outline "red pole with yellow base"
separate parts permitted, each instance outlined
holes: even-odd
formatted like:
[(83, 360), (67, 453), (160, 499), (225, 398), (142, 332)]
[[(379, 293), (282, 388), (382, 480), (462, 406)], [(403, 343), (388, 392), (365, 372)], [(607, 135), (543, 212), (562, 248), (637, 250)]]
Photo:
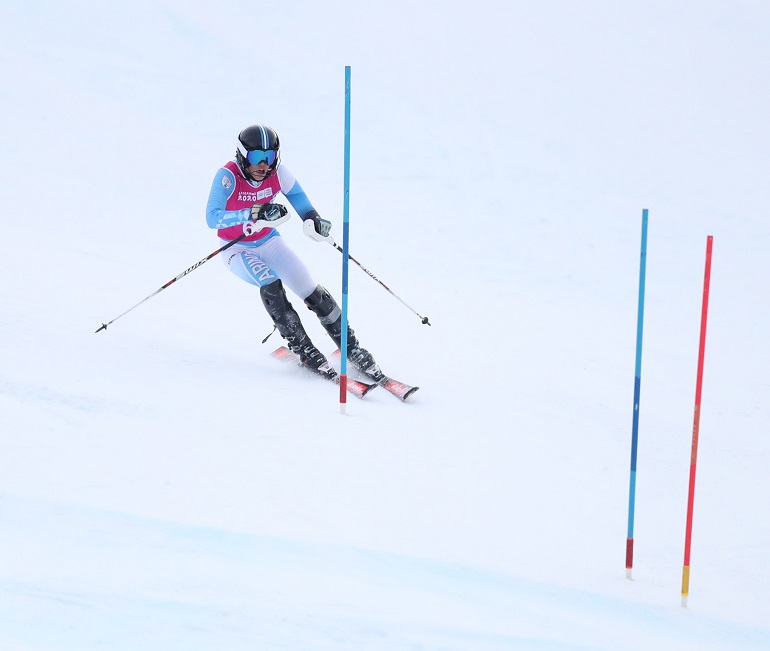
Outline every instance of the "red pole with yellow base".
[(683, 572), (682, 579), (682, 607), (686, 608), (689, 594), (690, 566), (690, 559), (695, 485), (701, 404), (702, 383), (705, 352), (705, 345), (708, 309), (713, 237), (708, 235), (707, 240), (705, 269), (698, 362), (697, 372), (693, 430), (692, 439), (686, 528)]

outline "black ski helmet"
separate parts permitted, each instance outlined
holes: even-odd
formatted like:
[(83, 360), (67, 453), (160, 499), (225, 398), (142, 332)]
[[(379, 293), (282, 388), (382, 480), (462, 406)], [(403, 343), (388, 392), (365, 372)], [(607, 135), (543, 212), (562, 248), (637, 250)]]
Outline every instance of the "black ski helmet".
[(238, 145), (236, 151), (236, 160), (245, 176), (248, 176), (247, 168), (251, 164), (248, 159), (249, 152), (256, 151), (275, 151), (275, 157), (270, 166), (270, 170), (268, 176), (273, 172), (279, 163), (279, 152), (280, 142), (277, 134), (272, 128), (261, 125), (253, 125), (246, 128), (239, 133), (238, 140)]

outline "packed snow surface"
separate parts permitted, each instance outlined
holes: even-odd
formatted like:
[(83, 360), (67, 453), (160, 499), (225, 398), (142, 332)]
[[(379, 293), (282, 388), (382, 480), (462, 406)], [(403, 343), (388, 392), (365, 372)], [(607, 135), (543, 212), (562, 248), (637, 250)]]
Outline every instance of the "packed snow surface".
[[(39, 0), (0, 6), (0, 173), (5, 235), (0, 280), (0, 647), (1, 651), (337, 650), (749, 650), (770, 648), (769, 348), (770, 4), (752, 0), (545, 1), (252, 3), (167, 0), (112, 2)], [(351, 65), (350, 252), (431, 325), (427, 325), (358, 268), (350, 266), (349, 315), (357, 334), (388, 374), (422, 388), (404, 405), (379, 388), (340, 414), (336, 388), (268, 355), (279, 343), (257, 294), (214, 258), (100, 332), (94, 332), (220, 246), (203, 215), (212, 177), (234, 153), (237, 132), (253, 123), (272, 125), (281, 136), (281, 156), (342, 242), (345, 66)], [(632, 581), (625, 577), (642, 210), (650, 210)], [(680, 597), (707, 236), (714, 242), (700, 426), (688, 608)], [(317, 279), (341, 299), (341, 255), (303, 236), (296, 214), (280, 231)], [(292, 296), (313, 340), (327, 353), (334, 347), (315, 318)]]

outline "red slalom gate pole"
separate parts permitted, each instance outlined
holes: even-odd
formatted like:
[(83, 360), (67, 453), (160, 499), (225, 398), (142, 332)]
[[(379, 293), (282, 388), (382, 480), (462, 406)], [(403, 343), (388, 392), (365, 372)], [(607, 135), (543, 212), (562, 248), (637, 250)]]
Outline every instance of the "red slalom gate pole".
[(688, 499), (682, 584), (682, 607), (687, 607), (687, 601), (689, 593), (690, 561), (694, 499), (701, 404), (702, 385), (704, 362), (710, 281), (713, 237), (708, 235), (707, 240), (702, 309), (695, 399), (689, 482)]

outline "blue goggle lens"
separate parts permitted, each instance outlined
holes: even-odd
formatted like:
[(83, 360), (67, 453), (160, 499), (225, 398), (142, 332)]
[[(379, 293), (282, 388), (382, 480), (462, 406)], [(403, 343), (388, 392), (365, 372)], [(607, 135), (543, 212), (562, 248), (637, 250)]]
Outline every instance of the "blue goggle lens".
[(247, 159), (250, 165), (256, 165), (262, 162), (266, 162), (270, 166), (274, 165), (277, 158), (277, 150), (252, 150), (247, 153)]

